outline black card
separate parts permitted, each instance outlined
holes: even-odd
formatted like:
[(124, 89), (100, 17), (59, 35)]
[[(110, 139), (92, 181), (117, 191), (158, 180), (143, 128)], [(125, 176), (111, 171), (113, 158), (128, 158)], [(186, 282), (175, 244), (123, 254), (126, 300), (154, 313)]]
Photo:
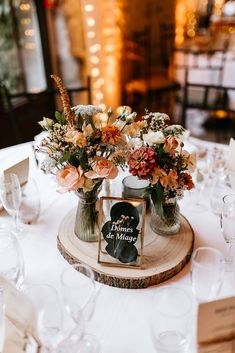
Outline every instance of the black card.
[(142, 253), (143, 235), (143, 229), (145, 210), (145, 201), (130, 199), (126, 200), (120, 198), (102, 197), (102, 208), (103, 218), (101, 224), (101, 234), (99, 254), (98, 262), (106, 262), (117, 265), (120, 264), (134, 266), (139, 266), (141, 261), (140, 258)]

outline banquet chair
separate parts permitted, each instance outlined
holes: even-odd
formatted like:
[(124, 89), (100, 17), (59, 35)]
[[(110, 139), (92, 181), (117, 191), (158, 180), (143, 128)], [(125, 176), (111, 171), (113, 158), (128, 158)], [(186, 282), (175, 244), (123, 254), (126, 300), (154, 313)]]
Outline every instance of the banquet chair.
[(235, 106), (233, 102), (235, 97), (235, 87), (234, 80), (229, 77), (232, 73), (231, 68), (235, 63), (235, 54), (227, 50), (228, 46), (226, 46), (222, 49), (196, 50), (190, 50), (184, 51), (184, 61), (181, 60), (180, 64), (184, 71), (184, 81), (182, 95), (182, 109), (181, 124), (190, 129), (188, 118), (191, 110), (193, 109), (205, 114), (206, 120), (202, 125), (206, 130), (214, 133), (216, 141), (220, 142), (226, 139), (229, 134), (230, 137), (235, 135)]
[[(204, 111), (209, 111), (221, 109), (227, 109), (229, 105), (228, 98), (228, 88), (230, 85), (225, 85), (224, 78), (224, 70), (228, 61), (234, 60), (234, 56), (227, 52), (227, 45), (222, 49), (195, 50), (187, 49), (177, 49), (176, 52), (182, 56), (175, 65), (176, 70), (182, 70), (183, 77), (183, 81), (181, 94), (178, 98), (182, 105), (182, 109), (181, 122), (183, 126), (187, 126), (187, 114), (190, 109), (198, 109)], [(233, 85), (231, 85), (231, 90), (233, 90)]]
[(123, 75), (124, 79), (123, 86), (123, 103), (132, 106), (139, 111), (147, 108), (154, 111), (164, 111), (170, 115), (170, 104), (172, 93), (179, 89), (180, 85), (170, 77), (168, 68), (163, 65), (154, 71), (153, 66), (151, 48), (151, 37), (150, 28), (148, 27), (140, 31), (132, 33), (131, 37), (124, 38), (123, 42), (124, 44), (123, 53), (123, 69), (124, 67)]
[[(62, 111), (62, 106), (58, 89), (49, 89), (36, 93), (21, 92), (16, 94), (11, 94), (2, 81), (0, 86), (1, 88), (0, 111), (2, 111), (0, 117), (2, 121), (7, 127), (5, 132), (8, 136), (8, 140), (3, 134), (3, 129), (1, 134), (1, 147), (5, 147), (9, 145), (20, 143), (32, 140), (34, 136), (41, 132), (41, 128), (38, 123), (38, 121), (42, 120), (43, 116), (54, 118), (55, 110)], [(67, 90), (70, 100), (72, 106), (80, 104), (91, 104), (91, 84), (90, 79), (88, 76), (86, 85), (81, 87), (67, 88)]]

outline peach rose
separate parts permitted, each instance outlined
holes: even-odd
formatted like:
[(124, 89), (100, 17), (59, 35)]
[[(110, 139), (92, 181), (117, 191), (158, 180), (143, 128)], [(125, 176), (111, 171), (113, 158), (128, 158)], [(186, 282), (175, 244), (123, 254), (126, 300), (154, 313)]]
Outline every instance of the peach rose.
[(74, 144), (76, 146), (81, 147), (85, 147), (87, 144), (86, 138), (83, 134), (83, 133), (76, 130), (68, 130), (64, 137), (64, 139), (66, 142), (70, 142)]
[(77, 168), (71, 165), (67, 165), (64, 169), (58, 171), (56, 177), (59, 187), (58, 191), (62, 193), (70, 191), (75, 191), (80, 188), (83, 187), (85, 178), (84, 177), (80, 168)]
[(103, 157), (96, 156), (94, 160), (94, 164), (92, 165), (92, 169), (94, 170), (86, 172), (85, 175), (88, 178), (93, 179), (97, 178), (114, 179), (118, 174), (118, 169), (112, 162), (108, 160)]

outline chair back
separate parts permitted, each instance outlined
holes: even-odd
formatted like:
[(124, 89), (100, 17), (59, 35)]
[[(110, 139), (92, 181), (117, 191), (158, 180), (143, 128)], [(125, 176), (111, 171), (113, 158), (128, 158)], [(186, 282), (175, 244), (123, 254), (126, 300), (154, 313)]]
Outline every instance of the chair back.
[[(49, 89), (36, 93), (21, 92), (16, 94), (10, 94), (5, 85), (1, 82), (0, 106), (1, 118), (7, 127), (6, 129), (9, 135), (7, 142), (1, 143), (1, 147), (5, 147), (13, 144), (20, 143), (32, 140), (34, 136), (40, 132), (41, 128), (38, 123), (44, 116), (54, 118), (55, 111), (62, 111), (62, 105), (59, 92), (57, 89)], [(89, 76), (86, 85), (82, 87), (67, 88), (67, 90), (70, 100), (72, 106), (80, 104), (91, 104), (91, 84)], [(5, 134), (6, 131), (1, 130), (1, 134)], [(3, 141), (3, 136), (1, 136), (1, 141)]]
[[(182, 119), (181, 123), (185, 126), (186, 125), (187, 113), (189, 109), (197, 109), (205, 111), (223, 110), (224, 111), (232, 111), (230, 103), (231, 91), (235, 91), (235, 78), (234, 53), (228, 51), (228, 41), (223, 49), (212, 49), (204, 50), (194, 49), (178, 49), (175, 53), (175, 65), (178, 76), (176, 75), (182, 86)], [(233, 67), (234, 79), (231, 80), (231, 69), (230, 72), (230, 80), (228, 80), (227, 69), (230, 64), (233, 63)]]

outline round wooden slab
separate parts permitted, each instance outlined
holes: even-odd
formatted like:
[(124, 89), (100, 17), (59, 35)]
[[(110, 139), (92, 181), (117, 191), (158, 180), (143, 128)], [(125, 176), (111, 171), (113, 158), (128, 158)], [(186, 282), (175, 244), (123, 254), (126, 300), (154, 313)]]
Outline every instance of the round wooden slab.
[(181, 227), (179, 233), (173, 236), (159, 236), (152, 231), (149, 226), (148, 217), (146, 219), (144, 239), (143, 260), (143, 269), (135, 268), (125, 268), (108, 266), (97, 262), (98, 256), (98, 242), (93, 243), (83, 242), (76, 237), (73, 230), (76, 212), (76, 207), (65, 216), (60, 225), (57, 241), (58, 248), (64, 258), (71, 264), (81, 262), (90, 266), (94, 271), (96, 280), (108, 285), (121, 288), (145, 288), (165, 281), (179, 273), (190, 259), (193, 250), (194, 240), (194, 233), (188, 221), (181, 215)]

